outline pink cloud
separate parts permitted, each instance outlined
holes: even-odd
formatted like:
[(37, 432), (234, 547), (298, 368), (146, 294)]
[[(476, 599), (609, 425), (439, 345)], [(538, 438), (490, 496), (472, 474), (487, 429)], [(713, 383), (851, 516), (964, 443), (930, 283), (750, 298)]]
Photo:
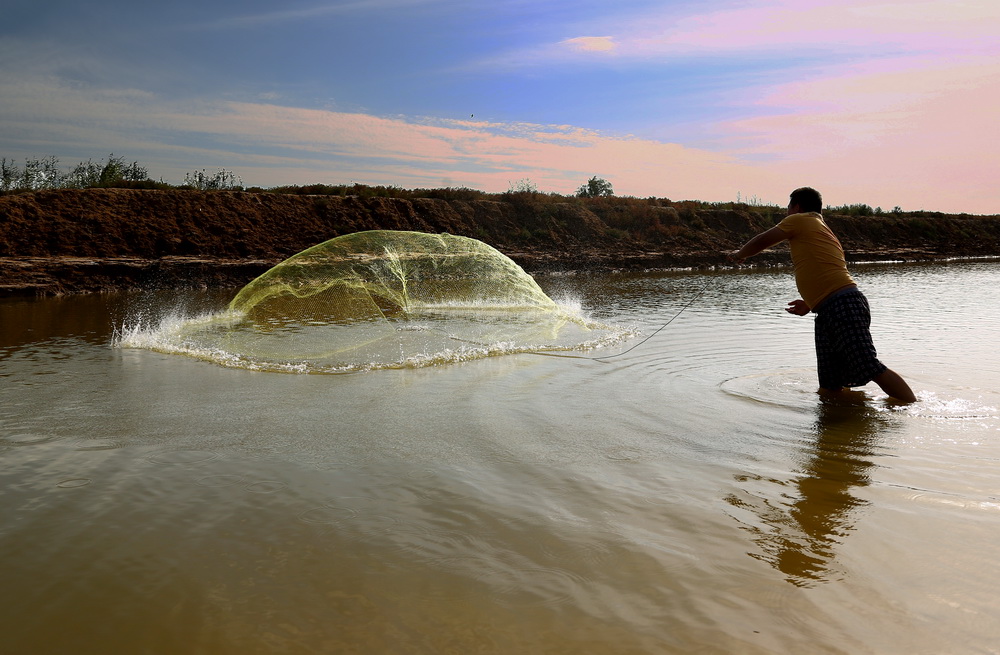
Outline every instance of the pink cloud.
[[(750, 91), (741, 102), (755, 105), (760, 116), (721, 125), (715, 151), (567, 126), (401, 118), (288, 107), (267, 103), (225, 103), (175, 104), (142, 92), (99, 92), (36, 81), (0, 86), (4, 106), (0, 127), (6, 134), (31, 134), (37, 124), (43, 136), (25, 155), (48, 154), (49, 143), (82, 150), (92, 156), (106, 150), (139, 157), (154, 176), (176, 181), (195, 168), (220, 166), (235, 171), (250, 185), (358, 182), (406, 186), (467, 186), (488, 191), (503, 191), (518, 180), (529, 178), (540, 190), (570, 193), (595, 174), (610, 181), (618, 194), (723, 201), (755, 196), (764, 201), (783, 205), (789, 189), (807, 183), (821, 188), (831, 204), (863, 202), (876, 206), (978, 213), (1000, 213), (1000, 192), (993, 179), (1000, 157), (993, 146), (994, 110), (1000, 100), (1000, 64), (993, 58), (965, 58), (947, 61), (907, 58), (819, 72), (799, 82)], [(170, 137), (154, 141), (151, 134)]]
[(574, 50), (588, 52), (612, 52), (616, 50), (617, 46), (613, 37), (607, 36), (583, 36), (564, 40), (559, 44)]
[[(926, 52), (980, 52), (995, 45), (1000, 21), (1000, 4), (992, 0), (969, 0), (965, 2), (947, 3), (936, 0), (913, 0), (905, 3), (864, 0), (774, 0), (768, 3), (740, 4), (708, 3), (697, 5), (698, 13), (681, 14), (669, 6), (661, 12), (645, 12), (603, 25), (607, 33), (612, 33), (620, 56), (638, 59), (746, 51), (785, 52), (790, 57), (834, 51), (856, 54), (891, 51)], [(540, 58), (552, 53), (539, 49), (536, 53)]]
[(827, 196), (830, 203), (863, 202), (874, 205), (986, 213), (1000, 213), (1000, 191), (989, 180), (1000, 167), (1000, 152), (990, 145), (995, 141), (995, 108), (1000, 102), (1000, 65), (995, 58), (965, 58), (949, 61), (902, 59), (842, 69), (834, 75), (780, 86), (761, 98), (759, 106), (768, 110), (768, 115), (729, 123), (725, 128), (743, 156), (767, 160), (766, 168), (781, 176), (796, 174), (825, 182), (842, 200)]
[[(266, 157), (258, 158), (269, 179), (260, 184), (302, 183), (304, 174), (313, 180), (348, 174), (352, 180), (408, 186), (440, 185), (443, 179), (456, 186), (469, 186), (490, 191), (505, 191), (513, 181), (528, 178), (543, 191), (571, 192), (594, 174), (613, 181), (621, 193), (689, 198), (718, 196), (721, 181), (758, 177), (756, 171), (730, 157), (672, 144), (627, 137), (614, 137), (575, 127), (459, 121), (413, 121), (353, 114), (245, 103), (229, 103), (213, 112), (196, 115), (160, 114), (154, 120), (182, 131), (200, 130), (257, 146), (259, 151), (277, 148), (300, 153), (303, 159)], [(741, 187), (735, 184), (723, 192), (723, 199), (734, 199)], [(367, 160), (370, 171), (367, 176), (351, 161)], [(254, 183), (252, 174), (243, 173), (244, 180)]]

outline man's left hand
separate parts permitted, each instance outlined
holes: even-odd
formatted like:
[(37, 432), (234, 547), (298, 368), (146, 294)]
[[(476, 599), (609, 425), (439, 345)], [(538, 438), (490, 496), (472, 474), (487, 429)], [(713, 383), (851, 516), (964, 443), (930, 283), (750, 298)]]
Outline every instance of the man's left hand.
[(789, 304), (785, 309), (788, 313), (794, 314), (799, 316), (803, 316), (809, 313), (811, 309), (803, 300), (799, 299), (787, 303)]

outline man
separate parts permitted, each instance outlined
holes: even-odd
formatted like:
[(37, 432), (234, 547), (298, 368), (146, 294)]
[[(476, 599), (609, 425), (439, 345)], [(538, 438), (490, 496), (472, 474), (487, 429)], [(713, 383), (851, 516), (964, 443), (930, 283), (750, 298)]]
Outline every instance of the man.
[(820, 392), (835, 392), (847, 387), (862, 386), (874, 380), (891, 398), (907, 403), (916, 401), (915, 396), (905, 380), (878, 360), (870, 333), (870, 311), (867, 301), (848, 272), (842, 245), (821, 217), (822, 197), (816, 190), (806, 187), (792, 191), (786, 216), (778, 225), (754, 237), (729, 259), (739, 262), (785, 240), (789, 240), (797, 289), (803, 298), (788, 303), (787, 312), (801, 316), (813, 312), (817, 314), (815, 322), (815, 338)]

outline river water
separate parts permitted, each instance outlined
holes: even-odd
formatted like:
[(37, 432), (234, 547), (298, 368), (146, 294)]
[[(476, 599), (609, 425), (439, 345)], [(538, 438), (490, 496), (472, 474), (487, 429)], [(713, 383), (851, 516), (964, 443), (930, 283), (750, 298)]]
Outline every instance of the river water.
[(914, 406), (894, 405), (873, 385), (833, 400), (816, 396), (811, 317), (794, 317), (781, 310), (796, 294), (788, 271), (542, 276), (537, 281), (553, 297), (572, 298), (587, 318), (624, 329), (624, 339), (588, 350), (496, 355), (433, 365), (328, 375), (257, 372), (115, 342), (138, 306), (189, 312), (223, 305), (234, 291), (183, 295), (117, 294), (0, 302), (0, 650), (4, 653), (609, 653), (1000, 653), (1000, 473), (1000, 320), (1000, 263), (957, 263), (855, 266), (852, 270), (873, 306), (873, 333), (881, 359), (907, 379), (920, 399)]

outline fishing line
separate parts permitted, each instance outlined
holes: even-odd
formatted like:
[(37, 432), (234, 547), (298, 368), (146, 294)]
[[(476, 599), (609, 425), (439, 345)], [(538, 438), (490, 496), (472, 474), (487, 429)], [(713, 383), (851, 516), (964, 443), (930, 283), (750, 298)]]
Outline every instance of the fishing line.
[[(604, 360), (625, 355), (650, 340), (669, 325), (697, 300), (701, 297), (708, 287), (709, 282), (707, 278), (697, 293), (693, 296), (666, 322), (640, 341), (622, 352), (603, 356), (597, 356), (575, 355), (541, 351), (539, 350), (522, 352), (522, 354), (564, 358), (569, 358), (591, 360)], [(442, 332), (453, 340), (486, 347), (488, 344), (470, 340), (464, 339)]]
[(575, 358), (593, 360), (603, 360), (624, 355), (645, 343), (673, 322), (678, 317), (702, 295), (708, 287), (709, 281), (707, 278), (697, 293), (684, 304), (669, 320), (643, 339), (622, 352), (610, 355), (596, 357), (580, 355), (567, 355), (537, 351), (526, 354), (530, 354), (557, 357)]

